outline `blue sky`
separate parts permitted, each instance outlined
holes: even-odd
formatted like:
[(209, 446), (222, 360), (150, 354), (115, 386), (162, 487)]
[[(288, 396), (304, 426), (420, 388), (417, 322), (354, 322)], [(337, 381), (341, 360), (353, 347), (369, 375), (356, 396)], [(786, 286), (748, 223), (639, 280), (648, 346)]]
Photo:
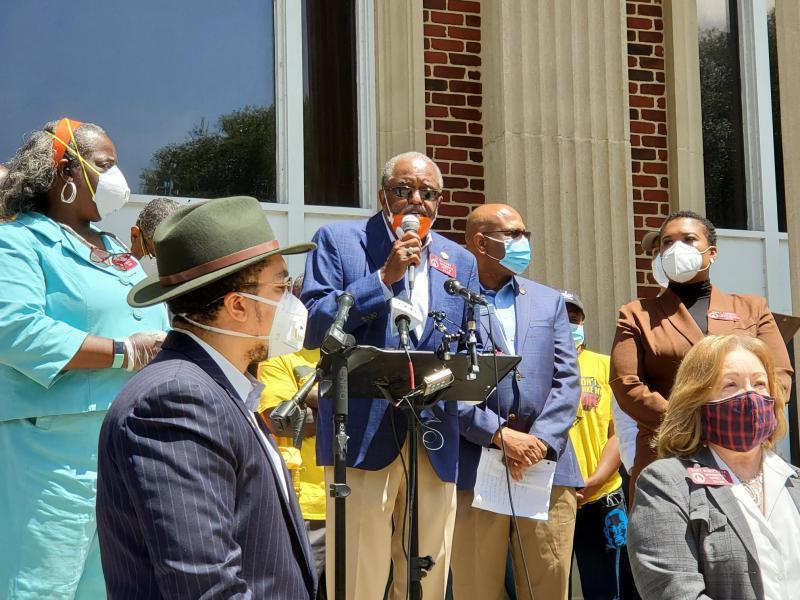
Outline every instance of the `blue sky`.
[(136, 0), (128, 3), (117, 0), (70, 0), (66, 2), (27, 0), (8, 4), (0, 21), (0, 112), (4, 121), (0, 134), (0, 163), (10, 159), (27, 132), (38, 128), (50, 119), (66, 116), (103, 125), (117, 146), (120, 164), (134, 192), (138, 191), (140, 170), (148, 165), (154, 151), (166, 144), (186, 140), (188, 131), (203, 118), (213, 127), (218, 116), (246, 106), (267, 106), (274, 103), (273, 9), (271, 0)]

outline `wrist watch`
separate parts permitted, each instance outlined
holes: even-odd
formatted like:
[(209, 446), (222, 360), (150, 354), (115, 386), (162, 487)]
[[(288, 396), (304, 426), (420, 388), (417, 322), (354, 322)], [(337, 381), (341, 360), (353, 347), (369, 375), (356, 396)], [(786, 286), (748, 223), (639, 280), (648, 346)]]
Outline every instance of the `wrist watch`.
[(123, 341), (114, 340), (113, 343), (114, 355), (112, 364), (112, 368), (118, 369), (123, 367), (123, 365), (126, 355), (125, 346)]

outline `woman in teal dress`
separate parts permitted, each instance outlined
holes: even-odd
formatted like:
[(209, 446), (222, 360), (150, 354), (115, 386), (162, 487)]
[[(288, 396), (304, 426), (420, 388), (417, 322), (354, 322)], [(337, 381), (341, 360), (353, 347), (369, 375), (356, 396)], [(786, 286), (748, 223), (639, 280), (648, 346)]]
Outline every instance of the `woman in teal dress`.
[(157, 352), (169, 322), (164, 306), (135, 310), (125, 302), (129, 289), (146, 276), (139, 264), (115, 236), (102, 232), (93, 224), (126, 203), (131, 192), (116, 164), (116, 148), (102, 129), (96, 125), (63, 119), (31, 134), (11, 161), (8, 176), (0, 186), (0, 285), (0, 599), (100, 599), (105, 595), (94, 517), (98, 433), (107, 408), (135, 370), (142, 368)]

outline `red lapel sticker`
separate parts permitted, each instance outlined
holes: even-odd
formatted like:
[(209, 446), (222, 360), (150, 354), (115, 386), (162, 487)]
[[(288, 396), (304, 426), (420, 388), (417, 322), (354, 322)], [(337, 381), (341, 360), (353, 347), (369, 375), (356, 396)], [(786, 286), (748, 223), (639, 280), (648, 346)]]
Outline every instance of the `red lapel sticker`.
[(115, 267), (123, 271), (128, 271), (136, 267), (138, 263), (134, 257), (130, 254), (123, 254), (112, 258), (112, 262)]
[(693, 483), (706, 486), (729, 486), (733, 484), (732, 479), (728, 471), (715, 469), (707, 467), (688, 467), (687, 470)]
[(441, 272), (451, 278), (456, 278), (456, 266), (450, 262), (446, 261), (440, 257), (432, 254), (429, 259), (429, 263), (431, 267)]
[(710, 311), (707, 314), (708, 317), (715, 320), (728, 321), (737, 322), (741, 320), (741, 316), (736, 313), (732, 312)]

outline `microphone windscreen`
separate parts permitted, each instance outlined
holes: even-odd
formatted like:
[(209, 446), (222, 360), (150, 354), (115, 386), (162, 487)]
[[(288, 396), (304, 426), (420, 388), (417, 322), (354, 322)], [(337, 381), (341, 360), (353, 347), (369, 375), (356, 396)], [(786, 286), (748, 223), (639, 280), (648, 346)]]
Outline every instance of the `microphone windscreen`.
[(400, 225), (401, 228), (404, 233), (411, 231), (416, 232), (419, 230), (420, 222), (418, 216), (415, 214), (406, 214), (403, 218)]
[(460, 283), (455, 279), (452, 278), (445, 281), (444, 286), (445, 291), (450, 295), (458, 295), (462, 287)]

